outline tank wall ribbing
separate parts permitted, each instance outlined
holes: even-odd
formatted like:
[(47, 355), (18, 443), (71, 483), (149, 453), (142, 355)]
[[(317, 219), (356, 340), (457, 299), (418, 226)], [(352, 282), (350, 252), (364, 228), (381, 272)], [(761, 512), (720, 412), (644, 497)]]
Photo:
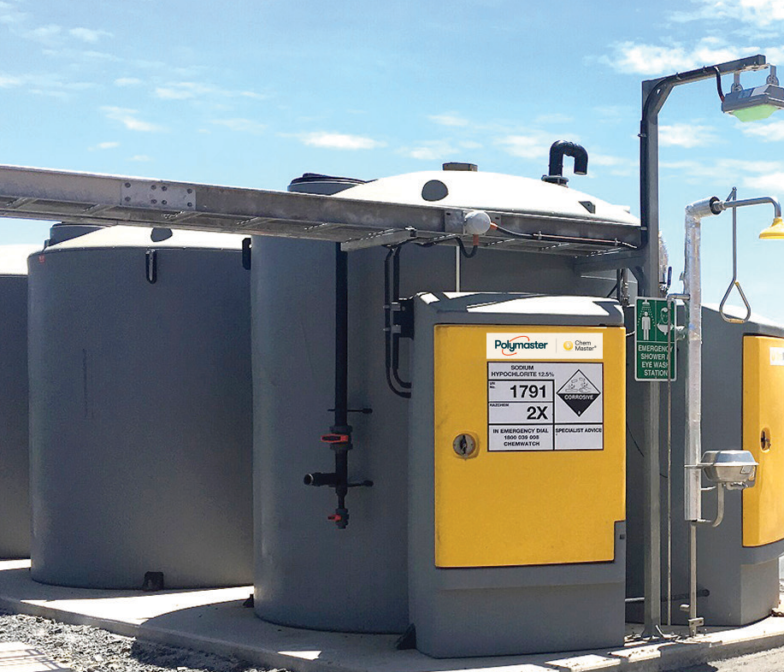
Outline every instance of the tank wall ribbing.
[[(331, 472), (335, 465), (332, 451), (319, 440), (333, 422), (334, 378), (334, 244), (255, 237), (253, 243), (252, 294), (254, 395), (255, 568), (255, 611), (263, 619), (294, 626), (361, 632), (400, 632), (408, 625), (407, 528), (407, 471), (408, 401), (395, 396), (386, 385), (384, 363), (383, 262), (387, 250), (375, 249), (349, 253), (350, 384), (349, 408), (372, 408), (372, 415), (350, 414), (355, 448), (349, 455), (349, 480), (373, 479), (373, 488), (352, 488), (346, 498), (351, 518), (347, 529), (339, 530), (327, 518), (337, 505), (333, 489), (305, 487), (302, 476), (312, 471)], [(480, 251), (475, 258), (463, 260), (463, 290), (522, 291), (562, 294), (606, 295), (614, 283), (604, 279), (582, 279), (574, 274), (566, 257)], [(405, 296), (420, 291), (450, 291), (454, 289), (455, 248), (420, 248), (410, 244), (401, 251), (401, 293)], [(408, 343), (402, 343), (402, 378), (407, 379)]]
[(64, 585), (111, 588), (140, 588), (146, 571), (164, 572), (166, 588), (230, 585), (250, 582), (252, 572), (251, 473), (251, 401), (248, 274), (241, 266), (239, 250), (158, 249), (156, 284), (145, 279), (145, 248), (48, 250), (30, 268), (30, 353), (32, 536), (32, 575), (35, 580)]

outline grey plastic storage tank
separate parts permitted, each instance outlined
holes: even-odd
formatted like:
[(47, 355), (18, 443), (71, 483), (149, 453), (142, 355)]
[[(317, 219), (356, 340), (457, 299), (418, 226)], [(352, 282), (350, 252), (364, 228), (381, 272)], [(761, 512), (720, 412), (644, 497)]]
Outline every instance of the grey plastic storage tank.
[[(351, 488), (347, 500), (351, 523), (342, 531), (326, 518), (335, 511), (335, 492), (329, 487), (315, 488), (302, 485), (305, 474), (333, 470), (333, 452), (321, 439), (333, 422), (335, 367), (335, 247), (334, 243), (254, 237), (252, 275), (254, 401), (254, 482), (257, 492), (255, 527), (255, 613), (265, 620), (298, 627), (353, 632), (403, 632), (409, 623), (408, 401), (392, 393), (386, 383), (384, 323), (384, 262), (387, 250), (380, 248), (351, 252), (348, 257), (349, 315), (349, 404), (354, 448), (349, 455), (350, 481), (372, 480), (374, 486)], [(343, 190), (337, 198), (460, 206), (586, 214), (582, 199), (596, 204), (596, 217), (637, 224), (625, 210), (571, 190), (530, 179), (479, 172), (432, 171), (382, 179)], [(608, 295), (616, 279), (577, 276), (567, 256), (482, 251), (462, 262), (462, 286), (470, 291), (523, 291), (559, 294)], [(455, 288), (455, 248), (406, 246), (401, 252), (401, 295), (410, 296), (419, 291), (449, 291)], [(401, 376), (408, 381), (408, 345), (403, 342)]]
[[(784, 453), (781, 449), (784, 430), (784, 326), (753, 315), (746, 324), (731, 324), (723, 320), (716, 306), (703, 306), (703, 386), (702, 451), (749, 450), (758, 464), (755, 485), (745, 490), (727, 490), (723, 521), (716, 527), (704, 523), (697, 527), (697, 616), (705, 618), (705, 626), (742, 626), (764, 618), (779, 604), (779, 558), (784, 552)], [(677, 341), (677, 380), (672, 383), (672, 439), (667, 438), (667, 394), (663, 394), (660, 445), (662, 465), (667, 465), (667, 446), (672, 445), (672, 595), (672, 623), (686, 623), (687, 615), (678, 608), (689, 591), (689, 525), (684, 519), (684, 502), (685, 388), (687, 361), (685, 340)], [(627, 595), (634, 598), (643, 595), (644, 569), (642, 455), (639, 448), (644, 431), (642, 392), (647, 382), (634, 382), (634, 366), (630, 355), (628, 369), (628, 414), (627, 479), (629, 532), (627, 562)], [(703, 517), (710, 522), (717, 516), (717, 492), (703, 492)], [(662, 539), (662, 567), (667, 568), (667, 531), (663, 512)], [(642, 620), (641, 604), (632, 602), (627, 610), (629, 620)], [(662, 610), (667, 613), (666, 579), (662, 586)], [(678, 324), (686, 324), (685, 309), (678, 310)], [(666, 503), (666, 479), (662, 479), (662, 498)], [(727, 311), (737, 320), (744, 313)], [(633, 312), (628, 310), (627, 321), (634, 321)], [(703, 477), (703, 487), (712, 485)]]
[(243, 268), (240, 236), (117, 226), (97, 231), (50, 247), (30, 260), (30, 354), (32, 578), (59, 585), (123, 589), (142, 587), (147, 572), (162, 572), (166, 588), (232, 585), (250, 582), (252, 561), (250, 334), (248, 272)]
[(41, 247), (32, 245), (9, 245), (0, 247), (0, 357), (0, 490), (3, 494), (0, 509), (0, 558), (24, 558), (29, 556), (30, 537), (28, 419), (27, 330), (27, 256)]

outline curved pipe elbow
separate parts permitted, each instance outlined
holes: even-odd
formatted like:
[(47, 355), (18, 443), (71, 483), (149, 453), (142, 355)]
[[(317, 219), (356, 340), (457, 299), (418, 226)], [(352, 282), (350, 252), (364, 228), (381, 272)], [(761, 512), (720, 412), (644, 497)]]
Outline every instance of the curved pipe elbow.
[(583, 175), (587, 174), (588, 162), (588, 153), (581, 145), (568, 141), (556, 141), (550, 148), (549, 174), (552, 176), (561, 176), (563, 173), (563, 166), (564, 156), (571, 156), (574, 160), (574, 173), (578, 175)]
[(716, 215), (720, 214), (723, 209), (723, 205), (720, 200), (715, 196), (708, 199), (695, 202), (687, 206), (685, 210), (687, 219), (700, 219), (707, 216)]
[(574, 173), (577, 175), (583, 175), (587, 174), (588, 162), (588, 153), (581, 145), (568, 141), (559, 140), (551, 145), (550, 152), (548, 175), (543, 176), (543, 181), (565, 186), (569, 179), (563, 177), (563, 166), (564, 156), (571, 156), (574, 160)]

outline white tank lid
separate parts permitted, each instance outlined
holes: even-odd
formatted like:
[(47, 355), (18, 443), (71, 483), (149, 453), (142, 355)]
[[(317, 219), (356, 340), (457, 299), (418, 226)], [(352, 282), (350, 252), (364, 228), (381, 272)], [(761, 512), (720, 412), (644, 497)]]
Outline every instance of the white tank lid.
[(445, 170), (441, 171), (425, 171), (384, 178), (349, 188), (334, 196), (338, 198), (417, 205), (430, 205), (468, 209), (479, 209), (556, 216), (578, 217), (639, 226), (639, 220), (628, 212), (624, 206), (615, 205), (573, 189), (525, 177), (469, 170)]
[(41, 250), (41, 245), (24, 244), (0, 245), (0, 275), (4, 276), (15, 275), (28, 275), (27, 262), (27, 257)]
[(70, 249), (103, 248), (192, 248), (238, 250), (242, 249), (242, 239), (248, 237), (237, 234), (215, 233), (185, 230), (117, 225), (104, 228), (60, 243), (47, 248), (46, 252)]

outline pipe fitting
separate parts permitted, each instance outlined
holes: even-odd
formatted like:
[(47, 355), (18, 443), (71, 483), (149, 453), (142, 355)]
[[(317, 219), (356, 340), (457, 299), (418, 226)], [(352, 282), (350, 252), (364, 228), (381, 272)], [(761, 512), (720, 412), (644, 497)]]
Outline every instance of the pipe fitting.
[(320, 487), (325, 486), (334, 487), (337, 483), (337, 475), (334, 473), (329, 473), (313, 472), (305, 475), (303, 479), (304, 484), (308, 486)]
[(714, 196), (709, 199), (698, 201), (687, 206), (685, 210), (687, 218), (691, 218), (700, 219), (704, 217), (720, 214), (723, 210), (723, 205), (719, 198)]
[(782, 213), (781, 206), (778, 200), (775, 197), (765, 196), (763, 197), (756, 197), (756, 198), (718, 202), (717, 207), (719, 208), (719, 212), (730, 209), (736, 209), (740, 207), (770, 203), (774, 208), (774, 218), (782, 218)]
[(565, 155), (574, 158), (574, 173), (577, 175), (586, 175), (588, 166), (588, 152), (580, 145), (572, 142), (560, 140), (553, 143), (550, 149), (549, 168), (549, 174), (542, 177), (542, 181), (566, 186), (568, 178), (563, 177), (563, 161)]

